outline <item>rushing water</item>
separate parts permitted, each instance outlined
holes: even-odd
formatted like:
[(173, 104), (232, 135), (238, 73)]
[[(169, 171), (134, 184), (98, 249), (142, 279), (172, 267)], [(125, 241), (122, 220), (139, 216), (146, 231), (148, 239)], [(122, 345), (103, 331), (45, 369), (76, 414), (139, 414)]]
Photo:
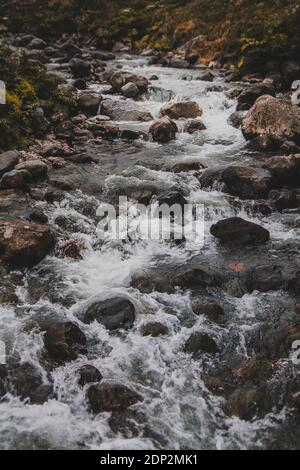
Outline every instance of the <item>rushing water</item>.
[[(271, 231), (274, 259), (283, 243), (295, 240), (297, 233), (277, 216), (266, 218), (235, 208), (223, 192), (202, 190), (194, 173), (175, 174), (166, 170), (172, 162), (199, 161), (209, 167), (224, 166), (233, 162), (249, 163), (253, 157), (247, 152), (241, 132), (228, 124), (228, 118), (237, 105), (229, 94), (232, 85), (227, 84), (219, 72), (213, 84), (223, 86), (223, 92), (207, 91), (211, 83), (190, 79), (199, 76), (199, 71), (188, 71), (148, 66), (142, 57), (121, 57), (117, 61), (126, 70), (149, 77), (155, 74), (160, 78), (153, 85), (172, 92), (177, 100), (185, 98), (196, 100), (204, 110), (202, 119), (208, 130), (192, 135), (180, 131), (175, 142), (162, 146), (152, 142), (139, 141), (134, 158), (127, 159), (127, 153), (116, 155), (115, 173), (107, 176), (106, 187), (133, 177), (179, 186), (187, 191), (189, 202), (205, 204), (205, 247), (200, 249), (197, 240), (187, 246), (140, 239), (138, 232), (132, 233), (130, 241), (119, 243), (108, 239), (99, 245), (96, 235), (96, 224), (93, 213), (98, 201), (80, 191), (66, 195), (64, 200), (52, 206), (40, 203), (53, 224), (59, 215), (74, 220), (73, 229), (69, 229), (69, 238), (81, 240), (85, 247), (82, 260), (77, 261), (58, 257), (49, 257), (34, 270), (27, 273), (25, 285), (18, 288), (20, 303), (17, 308), (0, 307), (0, 326), (10, 350), (20, 354), (23, 362), (31, 362), (39, 368), (43, 342), (41, 332), (27, 327), (38, 318), (67, 318), (77, 322), (88, 338), (89, 355), (52, 371), (57, 398), (42, 405), (29, 405), (10, 395), (0, 405), (0, 448), (93, 449), (238, 449), (264, 448), (270, 445), (268, 438), (288, 418), (289, 410), (285, 409), (279, 414), (248, 422), (223, 414), (223, 399), (209, 392), (202, 378), (203, 372), (216, 359), (205, 356), (200, 360), (193, 360), (181, 350), (192, 331), (206, 331), (216, 340), (221, 350), (218, 360), (235, 364), (252, 355), (250, 339), (256, 335), (265, 317), (274, 309), (292, 303), (286, 294), (278, 292), (263, 294), (254, 293), (238, 298), (215, 289), (209, 294), (224, 304), (229, 320), (225, 326), (214, 324), (204, 317), (196, 317), (191, 310), (192, 291), (178, 290), (172, 293), (159, 292), (143, 293), (131, 287), (130, 282), (134, 275), (181, 266), (201, 252), (213, 260), (223, 255), (209, 232), (211, 224), (222, 218), (237, 214), (260, 223)], [(77, 383), (75, 370), (86, 362), (99, 368), (105, 380), (115, 380), (125, 384), (142, 394), (145, 400), (126, 412), (112, 417), (107, 412), (94, 417), (88, 412), (84, 391)], [(110, 333), (98, 323), (87, 325), (80, 321), (80, 309), (93, 300), (116, 296), (121, 293), (132, 300), (138, 313), (134, 328), (128, 332)], [(169, 335), (157, 338), (140, 336), (140, 326), (154, 318), (169, 327)], [(157, 117), (163, 104), (153, 93), (139, 104)], [(38, 299), (32, 299), (31, 291), (33, 286), (42, 292)], [(150, 124), (130, 123), (131, 128), (147, 129)], [(120, 123), (128, 129), (129, 123)], [(102, 89), (97, 84), (92, 89)]]

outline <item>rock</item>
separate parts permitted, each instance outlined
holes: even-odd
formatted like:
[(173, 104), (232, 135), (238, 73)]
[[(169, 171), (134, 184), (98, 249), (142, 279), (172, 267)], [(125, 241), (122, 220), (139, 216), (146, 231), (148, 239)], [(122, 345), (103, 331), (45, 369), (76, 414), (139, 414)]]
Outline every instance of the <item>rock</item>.
[(29, 172), (31, 176), (34, 181), (38, 181), (47, 177), (48, 171), (48, 165), (44, 162), (37, 160), (28, 161), (30, 160), (18, 164), (15, 168), (17, 170), (23, 170)]
[(27, 43), (27, 47), (28, 49), (37, 50), (41, 50), (46, 48), (47, 47), (47, 43), (41, 39), (37, 38), (33, 38), (29, 43), (28, 45)]
[(149, 80), (151, 81), (155, 81), (159, 80), (159, 77), (158, 76), (154, 74), (154, 75), (151, 76)]
[(260, 135), (257, 137), (253, 139), (248, 142), (246, 148), (248, 148), (252, 150), (265, 152), (269, 152), (273, 151), (277, 149), (279, 145), (278, 141), (277, 141), (268, 135), (264, 134), (266, 135)]
[(188, 51), (185, 56), (185, 60), (191, 65), (195, 65), (200, 57), (199, 52), (196, 50), (190, 50), (192, 51)]
[(128, 121), (145, 122), (154, 120), (151, 113), (136, 105), (134, 102), (118, 100), (114, 100), (107, 98), (101, 102), (100, 110), (101, 114), (107, 115), (112, 119), (118, 121)]
[(205, 130), (207, 129), (203, 122), (197, 119), (190, 121), (185, 125), (184, 130), (186, 132), (192, 135), (193, 134), (196, 132)]
[(81, 355), (87, 354), (87, 343), (85, 335), (75, 323), (68, 321), (65, 322), (53, 323), (47, 326), (45, 330), (44, 341), (45, 348), (47, 355), (50, 360), (62, 365), (67, 362), (75, 360)]
[(275, 204), (276, 207), (278, 211), (282, 211), (286, 209), (289, 209), (298, 208), (300, 204), (300, 202), (297, 197), (297, 192), (286, 189), (281, 189), (283, 190), (274, 190), (270, 192), (269, 197)]
[(64, 257), (75, 259), (75, 260), (82, 259), (81, 252), (82, 247), (81, 246), (79, 242), (75, 240), (67, 240), (63, 245), (62, 249), (62, 253)]
[(178, 131), (177, 125), (167, 117), (164, 117), (154, 122), (151, 126), (149, 130), (150, 134), (151, 134), (154, 141), (161, 143), (166, 143), (172, 140), (175, 140), (176, 136), (176, 134)]
[(196, 79), (200, 81), (213, 82), (215, 78), (214, 74), (213, 74), (209, 71), (207, 71), (198, 76)]
[(242, 421), (250, 421), (254, 418), (263, 418), (266, 414), (271, 412), (273, 407), (276, 405), (269, 393), (264, 389), (254, 388), (246, 390), (235, 390), (230, 397), (226, 405), (226, 412), (231, 416), (235, 416), (239, 417)]
[(291, 140), (296, 142), (297, 145), (300, 141), (300, 108), (299, 108), (281, 100), (270, 96), (261, 96), (256, 102), (252, 108), (247, 114), (242, 125), (242, 131), (246, 139), (250, 140), (261, 135), (267, 135), (274, 139), (281, 141)]
[(224, 184), (223, 177), (224, 168), (209, 168), (204, 171), (199, 180), (202, 188), (207, 189), (211, 189), (217, 186)]
[(55, 133), (57, 138), (60, 139), (67, 140), (72, 139), (74, 126), (72, 122), (67, 120), (59, 124), (56, 128)]
[(224, 318), (224, 311), (222, 307), (213, 301), (206, 299), (198, 299), (200, 300), (195, 300), (192, 304), (192, 308), (193, 312), (197, 315), (204, 315), (208, 317), (212, 322), (216, 322), (217, 323), (223, 320)]
[(192, 354), (195, 358), (199, 353), (216, 354), (219, 352), (216, 342), (207, 334), (199, 332), (194, 332), (189, 338), (185, 344), (183, 350), (185, 353)]
[(122, 297), (116, 297), (116, 298), (95, 302), (88, 307), (84, 314), (84, 322), (89, 324), (95, 321), (99, 322), (106, 328), (111, 331), (119, 329), (131, 329), (135, 321), (135, 308), (131, 301)]
[(25, 222), (17, 220), (0, 220), (0, 259), (4, 262), (17, 267), (31, 267), (39, 263), (52, 249), (55, 243), (55, 238), (48, 227), (30, 222)]
[(102, 97), (97, 93), (93, 93), (89, 92), (87, 93), (83, 93), (79, 96), (78, 101), (78, 106), (79, 110), (90, 115), (95, 116), (98, 112), (100, 104)]
[(170, 280), (172, 285), (183, 288), (197, 288), (201, 289), (209, 287), (217, 287), (221, 285), (221, 281), (218, 275), (212, 270), (208, 267), (203, 267), (202, 269), (196, 268), (189, 268), (177, 271), (176, 271), (170, 275)]
[(32, 210), (29, 216), (29, 220), (30, 220), (39, 224), (47, 224), (48, 222), (48, 218), (46, 214), (40, 209), (38, 208), (36, 208)]
[(63, 157), (69, 155), (70, 152), (66, 150), (63, 146), (53, 143), (55, 144), (50, 144), (43, 147), (41, 151), (41, 155), (47, 158), (50, 157)]
[(73, 86), (78, 90), (86, 90), (87, 88), (87, 84), (85, 80), (81, 78), (77, 78), (79, 79), (75, 79), (72, 83)]
[(87, 77), (90, 75), (91, 71), (91, 64), (88, 62), (79, 58), (74, 58), (69, 62), (69, 66), (71, 70), (74, 77), (77, 78), (82, 78)]
[(300, 155), (294, 155), (292, 156), (277, 156), (270, 158), (264, 163), (264, 167), (272, 174), (273, 182), (273, 187), (277, 188), (282, 188), (283, 186), (292, 187), (299, 187), (300, 169)]
[(247, 245), (253, 243), (264, 243), (270, 240), (270, 235), (269, 231), (258, 225), (251, 222), (249, 222), (237, 217), (231, 218), (219, 221), (219, 222), (211, 227), (211, 234), (225, 243), (232, 243), (242, 245)]
[(15, 151), (6, 151), (8, 152), (1, 153), (0, 156), (0, 177), (5, 173), (10, 171), (14, 169), (14, 168), (17, 164), (19, 160), (19, 153)]
[(271, 264), (256, 266), (250, 269), (250, 270), (247, 274), (246, 284), (247, 290), (251, 293), (255, 291), (264, 292), (274, 291), (282, 289), (288, 283), (284, 276), (281, 267), (275, 264), (269, 263)]
[(174, 93), (170, 90), (155, 86), (151, 86), (148, 90), (145, 95), (145, 97), (148, 101), (161, 102), (163, 103), (168, 102), (174, 97)]
[(178, 59), (165, 59), (167, 60), (163, 60), (162, 65), (172, 68), (185, 69), (186, 69), (190, 68), (190, 64), (186, 60)]
[(128, 98), (132, 98), (137, 97), (140, 93), (139, 89), (134, 83), (130, 82), (129, 82), (121, 88), (121, 91), (122, 95)]
[(136, 131), (128, 129), (123, 129), (120, 133), (120, 137), (123, 139), (130, 141), (134, 141), (139, 139), (143, 136), (137, 131)]
[(297, 80), (299, 80), (300, 74), (300, 62), (298, 61), (289, 60), (289, 61), (284, 62), (282, 66), (283, 74), (284, 79), (288, 88), (290, 88), (293, 82)]
[(230, 116), (227, 122), (235, 128), (239, 129), (241, 126), (243, 121), (246, 116), (247, 112), (245, 111), (237, 111), (230, 115)]
[(95, 367), (91, 365), (84, 365), (77, 370), (76, 373), (79, 377), (78, 381), (79, 385), (83, 387), (88, 384), (93, 383), (99, 382), (103, 379), (102, 375), (99, 370)]
[(178, 119), (183, 118), (187, 119), (190, 118), (194, 119), (203, 115), (203, 111), (199, 105), (194, 101), (183, 101), (181, 102), (172, 103), (166, 105), (162, 108), (160, 113), (162, 117), (167, 116), (172, 119)]
[(113, 52), (129, 52), (131, 49), (131, 47), (120, 41), (117, 41), (113, 47)]
[(151, 322), (142, 326), (140, 331), (142, 336), (148, 336), (157, 337), (161, 336), (166, 335), (169, 333), (168, 327), (158, 322)]
[(121, 384), (116, 384), (100, 383), (102, 384), (93, 385), (88, 389), (87, 396), (89, 403), (90, 408), (93, 413), (97, 414), (105, 412), (119, 412), (124, 411), (131, 406), (139, 402), (143, 402), (143, 397), (139, 394), (133, 391), (127, 387)]
[(119, 137), (120, 133), (120, 129), (118, 124), (108, 121), (110, 122), (99, 122), (93, 125), (87, 124), (90, 129), (92, 126), (92, 130), (98, 138), (99, 136), (106, 139), (115, 139)]
[(65, 43), (64, 43), (59, 46), (59, 50), (63, 52), (65, 54), (70, 58), (74, 57), (76, 55), (81, 55), (81, 49), (75, 44), (71, 42), (67, 42)]
[[(116, 91), (121, 92), (129, 83), (131, 88), (133, 84), (137, 88), (138, 92), (137, 94), (141, 94), (145, 93), (148, 89), (149, 84), (148, 80), (144, 77), (135, 75), (125, 72), (117, 71), (110, 76), (109, 80), (108, 80), (110, 84)], [(129, 89), (126, 87), (125, 91)], [(127, 97), (132, 97), (131, 95)]]
[(300, 340), (300, 323), (290, 323), (290, 322), (276, 329), (269, 329), (264, 340), (266, 344), (267, 354), (268, 359), (288, 359), (292, 351), (292, 346), (294, 342)]
[(24, 190), (32, 180), (32, 178), (29, 172), (25, 170), (13, 170), (3, 175), (0, 181), (0, 188), (3, 189), (19, 189)]
[(53, 386), (49, 383), (44, 383), (43, 378), (39, 371), (30, 363), (23, 363), (12, 368), (9, 374), (9, 386), (15, 394), (23, 400), (29, 399), (31, 404), (42, 404), (48, 401), (49, 399), (54, 398)]
[(271, 186), (272, 176), (270, 172), (264, 169), (241, 166), (232, 166), (225, 169), (223, 173), (223, 179), (229, 192), (244, 199), (257, 199), (264, 198), (267, 194)]
[(199, 172), (205, 168), (204, 164), (198, 161), (187, 161), (183, 160), (185, 161), (178, 162), (166, 167), (166, 170), (174, 173), (178, 173), (185, 172), (185, 173), (193, 171), (194, 172)]
[(274, 87), (272, 83), (266, 83), (262, 82), (262, 83), (255, 84), (250, 87), (238, 96), (238, 102), (237, 111), (241, 111), (248, 110), (252, 107), (258, 98), (262, 96), (267, 95), (275, 97), (275, 91)]

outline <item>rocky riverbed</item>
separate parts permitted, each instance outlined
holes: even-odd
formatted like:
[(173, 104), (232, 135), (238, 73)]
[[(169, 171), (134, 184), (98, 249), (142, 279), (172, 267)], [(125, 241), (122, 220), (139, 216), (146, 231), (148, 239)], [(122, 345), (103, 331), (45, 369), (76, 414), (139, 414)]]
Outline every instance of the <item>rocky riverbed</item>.
[[(228, 71), (180, 63), (156, 64), (151, 58), (118, 53), (112, 54), (68, 42), (51, 45), (26, 35), (8, 40), (30, 52), (31, 60), (41, 60), (51, 72), (63, 78), (77, 104), (70, 119), (60, 113), (45, 119), (46, 133), (26, 151), (12, 150), (0, 154), (0, 335), (6, 346), (7, 363), (0, 368), (0, 447), (4, 449), (289, 449), (299, 448), (299, 367), (292, 360), (294, 342), (300, 339), (300, 268), (299, 245), (300, 207), (300, 107), (292, 106), (289, 95), (280, 94), (275, 79), (258, 80), (252, 77), (236, 83)], [(154, 204), (158, 202), (205, 205), (205, 240), (191, 239), (179, 243), (142, 238), (139, 228), (144, 227), (136, 203)], [(100, 204), (111, 203), (118, 209), (119, 196), (126, 196), (131, 200), (130, 235), (119, 242), (108, 236), (100, 241), (96, 230), (99, 220), (96, 213)]]

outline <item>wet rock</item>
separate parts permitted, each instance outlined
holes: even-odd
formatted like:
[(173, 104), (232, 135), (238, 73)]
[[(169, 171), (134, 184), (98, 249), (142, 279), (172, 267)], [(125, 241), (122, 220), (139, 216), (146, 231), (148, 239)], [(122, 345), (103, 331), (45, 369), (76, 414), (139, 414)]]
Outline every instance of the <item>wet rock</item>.
[(102, 324), (107, 329), (111, 331), (119, 329), (130, 329), (134, 325), (135, 319), (135, 308), (131, 301), (122, 297), (116, 297), (116, 298), (95, 302), (88, 307), (84, 314), (84, 323), (91, 323), (96, 321)]
[(19, 153), (15, 151), (6, 151), (8, 152), (1, 153), (0, 156), (0, 177), (5, 173), (6, 173), (14, 169), (14, 168), (17, 164), (19, 160)]
[(204, 171), (199, 180), (202, 188), (207, 189), (211, 189), (216, 186), (219, 186), (224, 184), (223, 177), (224, 168), (209, 168)]
[(288, 87), (290, 87), (294, 81), (299, 80), (300, 74), (300, 64), (298, 61), (290, 60), (285, 62), (284, 62), (282, 67), (284, 79)]
[(285, 141), (290, 140), (295, 141), (296, 143), (300, 142), (300, 108), (292, 105), (287, 102), (271, 96), (261, 96), (255, 103), (244, 119), (242, 126), (242, 131), (246, 139), (250, 140), (261, 135), (267, 135), (274, 139)]
[(299, 295), (300, 293), (300, 271), (299, 271), (294, 274), (294, 275), (290, 280), (288, 286), (289, 291), (293, 294), (295, 295)]
[(282, 211), (286, 209), (291, 209), (299, 207), (300, 203), (300, 202), (297, 197), (297, 192), (295, 191), (290, 190), (286, 189), (281, 189), (283, 190), (274, 190), (270, 192), (269, 197), (275, 204), (275, 208), (276, 207), (278, 211)]
[(248, 110), (251, 108), (258, 98), (264, 95), (267, 95), (275, 97), (275, 91), (274, 87), (272, 83), (266, 83), (258, 83), (253, 85), (243, 92), (238, 96), (238, 102), (237, 111), (241, 111)]
[(227, 403), (225, 408), (227, 413), (231, 416), (236, 416), (245, 421), (250, 421), (255, 418), (263, 418), (267, 414), (271, 412), (273, 407), (276, 405), (272, 398), (265, 387), (252, 387), (254, 388), (243, 390), (237, 390), (233, 392)]
[(230, 115), (230, 116), (227, 122), (235, 128), (239, 129), (241, 126), (246, 116), (247, 112), (245, 111), (237, 111)]
[(51, 144), (44, 146), (41, 150), (41, 154), (42, 156), (47, 158), (50, 157), (61, 157), (68, 156), (70, 153), (70, 151), (68, 150), (63, 146), (59, 144), (53, 143), (55, 144)]
[(178, 131), (177, 125), (167, 117), (164, 117), (153, 123), (150, 128), (149, 131), (152, 136), (153, 140), (160, 143), (166, 143), (172, 141), (170, 140), (175, 140), (176, 136), (176, 134)]
[(14, 168), (17, 170), (23, 170), (29, 172), (31, 176), (34, 181), (38, 181), (47, 177), (48, 171), (48, 165), (45, 163), (41, 161), (37, 160), (31, 160), (33, 161), (28, 160), (19, 164)]
[(142, 336), (148, 336), (157, 337), (166, 335), (170, 332), (169, 331), (167, 326), (161, 323), (157, 322), (151, 322), (142, 326), (140, 331)]
[(237, 217), (235, 217), (219, 221), (217, 224), (216, 224), (211, 227), (211, 234), (222, 242), (227, 243), (231, 243), (241, 245), (247, 245), (253, 243), (264, 243), (270, 240), (270, 235), (269, 231), (258, 225), (251, 222), (249, 222)]
[(112, 119), (118, 121), (127, 121), (146, 122), (154, 120), (150, 112), (138, 106), (133, 102), (121, 100), (114, 100), (107, 98), (101, 102), (100, 110), (101, 114), (107, 115)]
[(35, 208), (34, 211), (33, 209), (29, 215), (29, 220), (39, 224), (47, 224), (48, 222), (48, 218), (46, 214), (40, 209), (39, 208)]
[(89, 93), (83, 93), (79, 96), (78, 101), (78, 106), (79, 110), (90, 115), (95, 116), (98, 112), (102, 96), (96, 93), (87, 92)]
[(199, 288), (201, 289), (209, 287), (217, 287), (221, 285), (221, 281), (218, 274), (213, 270), (208, 267), (203, 267), (202, 269), (198, 268), (188, 268), (180, 271), (176, 271), (170, 275), (170, 280), (172, 285), (183, 288)]
[(39, 263), (52, 249), (55, 243), (55, 238), (48, 227), (30, 222), (24, 222), (17, 220), (0, 220), (0, 259), (4, 262), (17, 267), (31, 267)]
[(141, 139), (141, 134), (138, 132), (133, 130), (127, 129), (123, 129), (122, 131), (121, 129), (120, 136), (121, 138), (130, 141), (134, 141), (139, 139), (140, 137)]
[(32, 404), (42, 404), (48, 401), (49, 399), (54, 398), (53, 386), (49, 383), (44, 383), (41, 373), (30, 363), (25, 363), (23, 364), (12, 367), (9, 373), (9, 386), (15, 394), (23, 400), (29, 399)]
[[(145, 93), (148, 89), (149, 84), (148, 80), (144, 77), (131, 74), (127, 72), (118, 71), (113, 73), (109, 79), (110, 84), (115, 90), (123, 93), (122, 91), (129, 83), (132, 89), (132, 84), (137, 88), (138, 92), (137, 94), (141, 94)], [(126, 87), (125, 92), (129, 89)], [(127, 97), (132, 97), (131, 95)]]
[(264, 169), (241, 166), (232, 166), (225, 169), (223, 173), (223, 179), (229, 192), (244, 199), (257, 199), (264, 198), (267, 194), (271, 186), (272, 176), (270, 172)]
[(185, 344), (183, 350), (185, 353), (192, 354), (195, 358), (199, 353), (216, 354), (220, 351), (219, 350), (216, 343), (208, 334), (199, 332), (194, 332), (189, 338)]
[(182, 69), (186, 69), (190, 68), (190, 65), (188, 61), (181, 59), (176, 59), (170, 58), (172, 59), (166, 59), (162, 61), (162, 65), (172, 68)]
[(280, 143), (275, 139), (266, 134), (264, 135), (260, 135), (257, 137), (253, 139), (248, 142), (246, 148), (248, 148), (251, 150), (266, 152), (270, 152), (275, 150), (278, 149)]
[(283, 272), (282, 267), (272, 263), (252, 267), (247, 274), (246, 284), (247, 290), (251, 293), (255, 291), (264, 292), (274, 291), (279, 290), (286, 286), (287, 280)]
[(0, 398), (4, 396), (7, 392), (7, 376), (8, 374), (6, 365), (0, 364)]
[(140, 93), (139, 89), (134, 83), (130, 82), (129, 82), (121, 88), (121, 91), (122, 95), (128, 98), (133, 98), (137, 97)]
[(82, 259), (81, 253), (82, 247), (78, 241), (74, 240), (68, 240), (63, 244), (62, 249), (62, 253), (64, 257), (71, 258), (77, 260)]
[(74, 58), (69, 62), (69, 66), (74, 77), (77, 78), (82, 78), (87, 77), (90, 75), (91, 71), (91, 64), (88, 62), (79, 58)]
[(87, 343), (85, 335), (79, 327), (75, 323), (68, 321), (64, 322), (48, 324), (45, 329), (44, 342), (47, 357), (58, 364), (63, 364), (77, 359), (81, 355), (87, 354)]
[(81, 90), (86, 90), (87, 88), (87, 84), (85, 80), (81, 78), (79, 78), (75, 80), (72, 83), (72, 84), (76, 89)]
[(167, 116), (172, 119), (178, 119), (183, 118), (187, 119), (190, 118), (194, 119), (203, 115), (203, 111), (200, 106), (196, 102), (192, 101), (181, 101), (183, 102), (178, 102), (165, 105), (162, 109), (160, 113), (162, 117)]
[(120, 412), (125, 410), (131, 406), (139, 402), (143, 402), (143, 397), (136, 392), (121, 384), (110, 384), (100, 383), (102, 384), (93, 385), (88, 389), (87, 396), (88, 400), (91, 411), (95, 414), (106, 412)]
[(37, 38), (33, 38), (27, 45), (26, 47), (29, 49), (36, 50), (41, 50), (46, 48), (47, 47), (47, 43), (41, 39)]
[(208, 299), (199, 299), (192, 302), (192, 308), (193, 312), (197, 315), (203, 315), (207, 316), (210, 321), (217, 323), (224, 320), (224, 311), (222, 307), (220, 305), (213, 301)]
[(97, 137), (101, 137), (105, 139), (115, 139), (119, 137), (120, 133), (120, 128), (118, 124), (108, 121), (110, 122), (98, 122), (92, 126), (88, 126), (93, 128), (93, 131)]
[(186, 132), (192, 135), (193, 134), (196, 132), (205, 130), (207, 129), (204, 123), (201, 121), (197, 119), (190, 121), (185, 125), (184, 130)]
[(16, 305), (19, 303), (19, 299), (17, 295), (13, 293), (9, 293), (5, 292), (4, 293), (0, 293), (0, 304), (5, 305)]
[(199, 172), (205, 168), (204, 164), (198, 161), (181, 161), (183, 162), (178, 162), (173, 164), (169, 166), (167, 164), (166, 169), (166, 170), (174, 173), (189, 172), (193, 171), (194, 172)]
[(31, 174), (28, 171), (24, 170), (14, 170), (12, 171), (4, 174), (1, 179), (0, 182), (0, 188), (3, 189), (19, 189), (24, 190), (32, 180)]
[(300, 323), (289, 323), (282, 326), (277, 329), (272, 329), (268, 331), (264, 339), (265, 349), (267, 352), (267, 357), (270, 359), (278, 359), (282, 358), (286, 359), (290, 357), (291, 353), (293, 350), (292, 346), (295, 341), (300, 341)]
[(73, 57), (78, 54), (79, 55), (81, 55), (81, 50), (77, 45), (72, 42), (68, 41), (69, 42), (64, 43), (59, 46), (59, 50), (65, 54), (70, 58)]
[(213, 73), (209, 71), (205, 71), (207, 72), (204, 72), (196, 78), (200, 81), (213, 82), (215, 78), (215, 77)]
[(99, 382), (103, 379), (102, 375), (99, 370), (95, 367), (91, 365), (84, 365), (77, 370), (76, 373), (79, 376), (78, 381), (79, 385), (83, 387), (88, 384), (93, 383)]
[(273, 186), (281, 188), (284, 186), (291, 187), (299, 187), (300, 169), (300, 155), (294, 155), (292, 156), (276, 156), (269, 159), (264, 163), (264, 167), (272, 174), (273, 182)]
[(300, 147), (293, 142), (291, 141), (286, 141), (281, 145), (280, 150), (284, 155), (296, 154), (300, 154)]

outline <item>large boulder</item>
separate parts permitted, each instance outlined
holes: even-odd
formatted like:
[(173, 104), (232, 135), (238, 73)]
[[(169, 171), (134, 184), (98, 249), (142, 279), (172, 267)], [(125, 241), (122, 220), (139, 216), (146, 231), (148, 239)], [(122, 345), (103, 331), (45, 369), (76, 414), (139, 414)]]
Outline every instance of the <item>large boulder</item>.
[(136, 392), (121, 384), (115, 384), (102, 383), (100, 384), (93, 385), (88, 389), (87, 396), (91, 411), (95, 414), (106, 412), (119, 412), (124, 411), (131, 406), (139, 402), (143, 401), (143, 397)]
[(72, 73), (75, 78), (83, 78), (89, 76), (91, 72), (91, 64), (88, 62), (79, 58), (72, 58), (69, 64)]
[(275, 89), (272, 83), (266, 82), (261, 82), (263, 83), (258, 83), (250, 86), (247, 90), (243, 91), (238, 97), (238, 102), (237, 111), (249, 110), (253, 105), (258, 98), (264, 95), (276, 96)]
[(39, 263), (52, 249), (55, 243), (55, 237), (47, 226), (29, 222), (25, 222), (17, 220), (0, 220), (0, 259), (4, 262), (16, 267), (31, 267)]
[(242, 124), (242, 131), (246, 139), (249, 140), (253, 139), (261, 135), (267, 135), (278, 141), (292, 140), (299, 144), (300, 140), (300, 108), (282, 100), (269, 96), (262, 96), (257, 100), (252, 108), (248, 113)]
[(202, 108), (194, 101), (183, 101), (181, 102), (171, 103), (166, 105), (162, 108), (160, 113), (162, 117), (167, 116), (172, 119), (189, 118), (194, 119), (198, 117), (202, 116), (203, 112)]
[(47, 325), (45, 329), (44, 342), (46, 352), (48, 358), (58, 364), (63, 364), (70, 361), (76, 360), (81, 355), (86, 354), (87, 350), (86, 346), (87, 344), (86, 337), (79, 327), (75, 323), (68, 321), (63, 322), (55, 322)]
[(273, 185), (280, 188), (284, 186), (291, 187), (299, 187), (300, 169), (300, 155), (293, 155), (289, 156), (275, 156), (269, 159), (265, 162), (264, 167), (272, 174), (273, 180)]
[(5, 173), (10, 171), (14, 169), (14, 168), (17, 164), (19, 160), (19, 153), (15, 151), (6, 151), (8, 152), (1, 153), (0, 156), (0, 177)]
[(103, 377), (99, 370), (95, 367), (87, 364), (79, 368), (76, 372), (78, 376), (78, 382), (82, 387), (88, 384), (99, 382), (101, 381)]
[(0, 181), (0, 189), (25, 189), (32, 180), (31, 174), (28, 171), (24, 170), (13, 170), (4, 174), (2, 177)]
[(215, 237), (219, 239), (223, 242), (245, 245), (253, 243), (264, 243), (270, 240), (270, 235), (269, 231), (258, 225), (251, 222), (249, 222), (237, 217), (231, 218), (219, 221), (219, 222), (211, 227), (211, 234)]
[(133, 326), (135, 319), (135, 309), (131, 301), (123, 297), (117, 297), (115, 298), (96, 302), (89, 306), (85, 312), (84, 317), (84, 323), (91, 323), (96, 321), (102, 324), (106, 328), (111, 331), (119, 329), (128, 329)]
[(172, 141), (170, 140), (175, 140), (176, 136), (176, 134), (178, 131), (177, 125), (170, 119), (168, 117), (164, 117), (154, 122), (150, 128), (149, 131), (152, 136), (153, 140), (160, 143), (166, 143)]
[(45, 163), (39, 160), (29, 160), (21, 163), (17, 165), (15, 169), (20, 171), (23, 170), (29, 172), (33, 180), (36, 181), (46, 178), (48, 173), (48, 165)]
[(118, 121), (127, 121), (146, 122), (154, 120), (151, 113), (141, 107), (140, 107), (133, 102), (121, 100), (115, 100), (107, 98), (101, 102), (100, 110), (101, 114), (107, 115), (112, 119)]
[(98, 93), (94, 93), (88, 92), (87, 93), (83, 93), (79, 96), (78, 101), (78, 109), (83, 112), (88, 114), (89, 115), (97, 115), (102, 97)]
[(145, 77), (132, 74), (127, 72), (117, 71), (112, 74), (109, 79), (110, 85), (117, 91), (123, 93), (123, 88), (128, 84), (133, 84), (138, 90), (138, 94), (144, 93), (148, 90), (149, 82)]
[(231, 193), (244, 199), (258, 199), (266, 196), (271, 185), (272, 177), (271, 173), (264, 169), (241, 166), (231, 166), (224, 170), (223, 175), (223, 179), (230, 193)]
[(140, 93), (139, 89), (135, 83), (131, 82), (129, 82), (121, 88), (121, 91), (122, 95), (128, 98), (133, 98), (137, 97)]

